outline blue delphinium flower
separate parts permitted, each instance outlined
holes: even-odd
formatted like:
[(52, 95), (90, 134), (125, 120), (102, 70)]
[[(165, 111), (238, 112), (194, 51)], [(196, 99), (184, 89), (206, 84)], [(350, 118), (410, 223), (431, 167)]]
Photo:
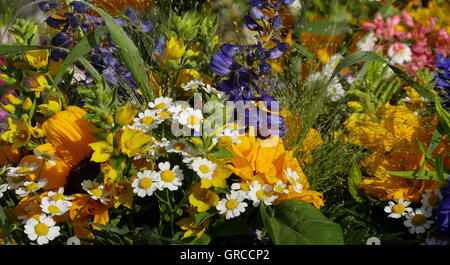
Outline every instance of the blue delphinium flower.
[[(278, 103), (274, 98), (267, 95), (264, 91), (272, 90), (269, 87), (277, 86), (269, 76), (272, 74), (272, 66), (267, 60), (276, 59), (283, 55), (283, 52), (289, 49), (289, 44), (278, 40), (277, 37), (280, 33), (282, 22), (277, 10), (282, 5), (290, 5), (294, 1), (279, 1), (273, 4), (257, 0), (251, 0), (250, 3), (249, 15), (244, 18), (244, 22), (249, 29), (259, 33), (255, 36), (258, 43), (250, 45), (242, 45), (226, 44), (222, 45), (219, 52), (211, 57), (209, 65), (209, 69), (218, 75), (226, 78), (216, 82), (217, 89), (226, 93), (229, 100), (248, 102), (256, 102), (265, 101), (267, 106), (263, 108), (268, 110), (266, 115), (260, 115), (260, 111), (245, 111), (245, 126), (254, 126), (265, 131), (270, 135), (278, 134), (283, 138), (286, 130), (284, 123), (284, 119), (276, 113), (270, 111), (272, 104), (269, 102), (274, 102)], [(263, 34), (270, 36), (270, 40), (277, 45), (268, 49), (264, 48), (265, 42), (260, 41)], [(262, 11), (269, 8), (274, 15), (270, 18)], [(265, 21), (269, 23), (271, 32), (263, 26)], [(237, 62), (236, 58), (244, 58), (244, 62)], [(260, 87), (265, 87), (263, 91)]]
[(443, 198), (440, 203), (439, 207), (436, 211), (435, 215), (435, 219), (437, 223), (436, 230), (435, 230), (437, 234), (444, 236), (450, 236), (450, 183), (449, 181), (449, 185), (440, 189), (443, 196)]
[(450, 58), (445, 58), (443, 53), (438, 53), (436, 60), (436, 66), (437, 68), (436, 75), (433, 80), (436, 81), (435, 88), (435, 89), (443, 100), (442, 106), (448, 111), (450, 104), (449, 96), (450, 90)]

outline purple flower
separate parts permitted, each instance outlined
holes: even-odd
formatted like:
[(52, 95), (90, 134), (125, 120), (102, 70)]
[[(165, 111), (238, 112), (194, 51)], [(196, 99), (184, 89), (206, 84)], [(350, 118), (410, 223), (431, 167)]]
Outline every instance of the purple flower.
[(229, 57), (226, 55), (222, 53), (217, 53), (211, 57), (210, 64), (208, 65), (211, 70), (217, 74), (221, 76), (225, 76), (231, 73), (234, 61)]
[(437, 234), (445, 236), (450, 236), (450, 185), (445, 186), (447, 187), (441, 188), (441, 192), (443, 196), (443, 198), (435, 214), (435, 219), (437, 223), (436, 229), (435, 230)]

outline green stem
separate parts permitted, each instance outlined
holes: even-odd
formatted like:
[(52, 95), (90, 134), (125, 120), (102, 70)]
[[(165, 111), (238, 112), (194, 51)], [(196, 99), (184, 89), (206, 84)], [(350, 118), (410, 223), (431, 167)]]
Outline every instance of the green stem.
[(77, 221), (80, 215), (85, 208), (91, 200), (92, 198), (91, 196), (83, 206), (80, 211), (79, 211), (75, 217), (73, 223), (72, 221), (72, 226)]

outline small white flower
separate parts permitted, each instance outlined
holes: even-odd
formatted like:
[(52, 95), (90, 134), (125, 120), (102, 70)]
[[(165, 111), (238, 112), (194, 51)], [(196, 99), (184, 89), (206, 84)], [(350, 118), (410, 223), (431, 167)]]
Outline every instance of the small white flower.
[(237, 129), (225, 128), (225, 129), (221, 131), (217, 138), (213, 138), (214, 145), (215, 144), (218, 142), (226, 146), (235, 145), (235, 144), (239, 144), (242, 142), (238, 139), (241, 135)]
[(281, 194), (288, 194), (289, 192), (287, 188), (287, 184), (285, 183), (281, 180), (277, 181), (274, 185), (273, 191), (276, 193)]
[(327, 63), (322, 70), (322, 73), (327, 76), (331, 76), (331, 75), (337, 66), (344, 57), (340, 54), (334, 54), (328, 61)]
[(425, 243), (421, 243), (421, 245), (448, 245), (448, 241), (447, 240), (439, 239), (438, 239), (434, 237), (430, 237), (432, 238), (427, 238), (425, 239)]
[(249, 199), (249, 195), (248, 194), (250, 190), (251, 182), (245, 181), (247, 182), (240, 182), (232, 183), (231, 188), (231, 190), (239, 191), (243, 194), (245, 199)]
[(60, 235), (60, 227), (55, 226), (55, 222), (51, 216), (47, 216), (44, 214), (39, 215), (39, 220), (32, 218), (28, 219), (24, 227), (25, 228), (24, 232), (28, 235), (28, 238), (32, 241), (36, 241), (40, 245), (46, 244)]
[(55, 160), (57, 160), (56, 156), (52, 155), (45, 151), (41, 152), (38, 150), (34, 150), (33, 152), (35, 156), (39, 159), (46, 161), (52, 165), (53, 166), (57, 165), (56, 164)]
[(279, 197), (277, 196), (271, 196), (270, 193), (272, 190), (272, 186), (266, 184), (262, 186), (258, 180), (254, 180), (253, 182), (252, 180), (252, 185), (250, 187), (250, 192), (249, 190), (248, 195), (249, 199), (253, 202), (252, 206), (257, 207), (260, 205), (261, 201), (266, 205), (272, 205), (272, 203)]
[(158, 172), (149, 170), (145, 170), (142, 172), (138, 172), (137, 174), (137, 178), (132, 182), (131, 186), (134, 188), (133, 191), (135, 193), (140, 197), (151, 196), (156, 189), (158, 189), (160, 181), (161, 181), (160, 175)]
[(421, 201), (423, 208), (429, 208), (429, 207), (433, 208), (439, 206), (440, 201), (444, 198), (443, 197), (441, 193), (439, 188), (434, 189), (436, 190), (431, 191), (427, 190), (424, 194), (423, 192)]
[(168, 97), (158, 97), (160, 98), (156, 98), (154, 102), (152, 102), (148, 103), (148, 106), (158, 111), (161, 111), (166, 109), (171, 106), (173, 99)]
[(37, 182), (27, 181), (24, 182), (24, 186), (23, 187), (19, 187), (16, 191), (16, 194), (22, 197), (24, 197), (28, 195), (28, 194), (36, 191), (46, 186), (47, 182), (47, 179), (41, 179)]
[(332, 102), (336, 102), (341, 99), (346, 95), (346, 93), (342, 86), (337, 77), (334, 77), (327, 89), (327, 96)]
[(52, 201), (57, 201), (61, 200), (65, 202), (66, 203), (70, 203), (71, 205), (71, 203), (67, 201), (75, 199), (73, 197), (69, 197), (64, 195), (64, 187), (60, 187), (57, 192), (49, 191), (47, 195)]
[(66, 244), (69, 245), (81, 245), (80, 239), (78, 237), (74, 236), (73, 236), (69, 238), (68, 239)]
[(158, 164), (158, 168), (160, 169), (159, 175), (160, 173), (161, 180), (159, 183), (159, 190), (162, 190), (166, 188), (172, 191), (177, 190), (179, 186), (181, 186), (184, 178), (183, 174), (179, 166), (175, 165), (171, 170), (171, 167), (170, 162), (166, 162), (162, 163), (162, 162)]
[(192, 169), (198, 174), (200, 178), (204, 178), (210, 180), (212, 179), (212, 177), (217, 165), (209, 160), (205, 158), (198, 158), (192, 161)]
[(156, 110), (146, 110), (142, 113), (139, 113), (137, 118), (134, 118), (133, 123), (130, 127), (132, 129), (140, 129), (145, 133), (147, 133), (153, 129), (157, 128), (160, 123), (162, 123), (163, 120), (160, 119)]
[(11, 167), (7, 173), (7, 176), (25, 176), (31, 173), (37, 169), (38, 167), (37, 163), (33, 162), (33, 163), (24, 162), (23, 166), (15, 167)]
[(407, 44), (397, 42), (397, 43), (392, 44), (388, 49), (387, 53), (390, 58), (391, 58), (391, 62), (394, 64), (401, 65), (405, 63), (411, 62), (412, 58), (412, 53), (410, 49)]
[(230, 194), (226, 194), (226, 198), (224, 198), (217, 203), (219, 204), (215, 207), (219, 212), (219, 214), (225, 214), (225, 218), (228, 219), (235, 218), (233, 217), (238, 217), (241, 213), (245, 212), (245, 208), (248, 206), (246, 202), (242, 201), (245, 199), (244, 193), (240, 191), (236, 191), (232, 190)]
[(16, 190), (18, 188), (23, 185), (24, 181), (24, 177), (20, 176), (16, 176), (10, 175), (8, 176), (6, 176), (6, 181), (8, 185), (8, 189), (12, 190)]
[(426, 229), (429, 229), (431, 225), (434, 221), (426, 219), (431, 216), (431, 211), (422, 208), (410, 212), (406, 214), (406, 220), (404, 221), (404, 225), (409, 228), (411, 234), (417, 233), (415, 234), (425, 233)]
[(81, 184), (82, 188), (89, 194), (91, 195), (91, 198), (95, 200), (99, 200), (101, 203), (106, 205), (110, 201), (109, 196), (109, 192), (105, 190), (105, 188), (103, 184), (98, 183), (94, 183), (90, 180), (84, 180)]
[(51, 216), (60, 216), (67, 212), (72, 204), (70, 202), (62, 200), (58, 200), (56, 201), (52, 200), (48, 197), (44, 197), (41, 202), (41, 207), (42, 211)]
[(384, 211), (387, 213), (389, 213), (388, 217), (391, 218), (395, 218), (397, 219), (401, 217), (406, 215), (407, 213), (412, 211), (413, 209), (410, 207), (406, 207), (409, 206), (411, 202), (404, 201), (401, 197), (397, 205), (395, 202), (391, 201), (388, 202), (389, 205), (385, 206)]
[(192, 80), (188, 82), (185, 86), (183, 86), (184, 91), (195, 90), (197, 90), (197, 88), (204, 85), (202, 78), (201, 78), (197, 80)]
[(299, 177), (298, 173), (290, 168), (288, 168), (284, 171), (289, 183), (293, 188), (295, 192), (300, 193), (302, 192), (302, 184), (297, 181), (299, 181)]
[(170, 153), (178, 153), (184, 156), (188, 155), (189, 150), (189, 146), (188, 143), (181, 138), (179, 139), (173, 139), (170, 143), (167, 149), (167, 152)]
[(5, 184), (1, 184), (0, 187), (0, 198), (4, 197), (3, 196), (3, 193), (7, 191), (8, 190), (8, 186), (9, 186), (6, 182)]
[(196, 131), (200, 131), (201, 125), (202, 127), (203, 115), (201, 111), (201, 110), (189, 108), (188, 108), (178, 114), (178, 122), (183, 125), (186, 125), (188, 128), (193, 129)]
[(373, 51), (374, 48), (376, 44), (377, 39), (376, 35), (372, 32), (369, 33), (369, 34), (364, 37), (359, 41), (358, 40), (357, 46), (358, 50), (363, 51)]

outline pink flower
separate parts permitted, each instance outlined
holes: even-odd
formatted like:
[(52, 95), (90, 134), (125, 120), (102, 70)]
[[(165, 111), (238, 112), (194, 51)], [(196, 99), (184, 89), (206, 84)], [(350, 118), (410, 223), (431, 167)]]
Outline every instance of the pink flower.
[(402, 17), (405, 25), (409, 27), (413, 27), (415, 26), (414, 23), (413, 19), (407, 12), (403, 10), (401, 14)]

